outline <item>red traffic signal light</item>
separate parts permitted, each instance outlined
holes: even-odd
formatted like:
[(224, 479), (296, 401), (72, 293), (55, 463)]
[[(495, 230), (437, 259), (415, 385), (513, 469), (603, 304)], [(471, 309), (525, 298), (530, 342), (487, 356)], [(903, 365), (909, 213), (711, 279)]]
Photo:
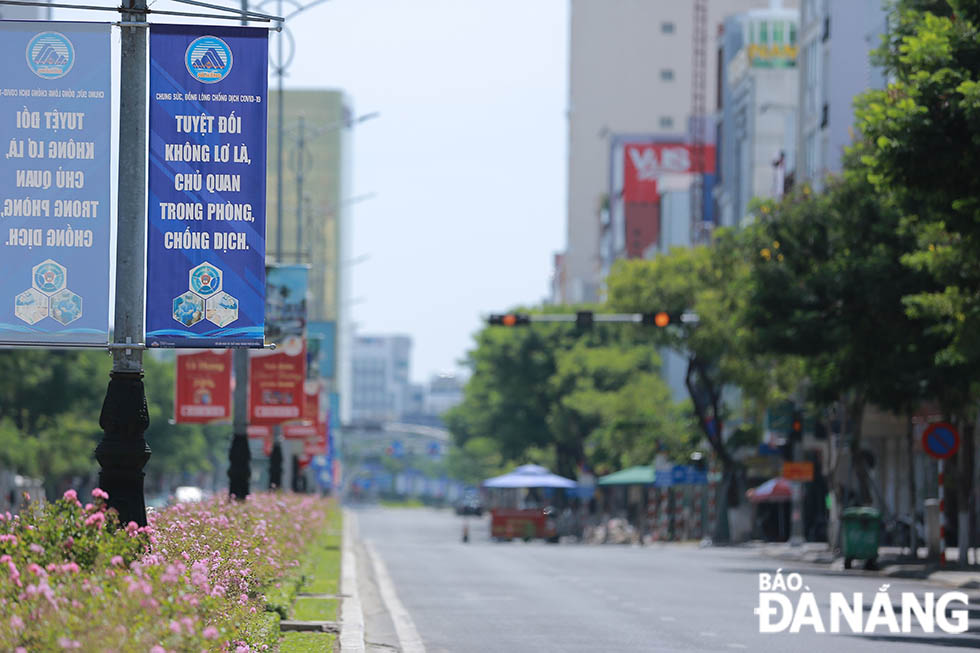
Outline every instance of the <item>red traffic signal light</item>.
[(659, 328), (664, 328), (670, 325), (672, 321), (671, 315), (666, 310), (653, 313), (644, 313), (642, 316), (642, 323), (645, 325), (655, 326)]
[(802, 440), (803, 432), (803, 421), (801, 411), (794, 411), (791, 423), (791, 427), (790, 438), (795, 441), (799, 441)]
[(514, 326), (522, 326), (530, 324), (530, 316), (525, 314), (494, 314), (489, 317), (488, 322), (489, 325), (513, 327)]

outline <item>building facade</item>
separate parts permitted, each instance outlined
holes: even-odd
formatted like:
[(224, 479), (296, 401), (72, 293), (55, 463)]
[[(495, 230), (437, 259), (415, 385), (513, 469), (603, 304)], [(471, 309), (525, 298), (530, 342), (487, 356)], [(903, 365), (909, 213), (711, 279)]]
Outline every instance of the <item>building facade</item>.
[[(682, 140), (686, 135), (692, 98), (694, 14), (692, 2), (653, 2), (649, 0), (571, 0), (568, 129), (568, 186), (566, 231), (567, 243), (563, 258), (556, 303), (597, 302), (601, 293), (600, 226), (603, 209), (607, 209), (610, 169), (610, 137), (619, 134), (660, 134)], [(708, 49), (712, 48), (713, 37), (725, 16), (769, 5), (769, 0), (713, 0), (707, 3)], [(707, 82), (704, 89), (707, 109), (715, 106), (716, 86)], [(706, 80), (715, 80), (717, 61), (711, 56), (706, 57)]]
[(413, 399), (413, 385), (410, 380), (411, 337), (404, 335), (360, 335), (354, 337), (351, 358), (352, 379), (351, 388), (351, 422), (356, 423), (380, 423), (398, 421), (412, 409)]
[(266, 250), (269, 261), (309, 265), (309, 295), (307, 305), (308, 336), (319, 353), (318, 373), (326, 382), (330, 400), (331, 424), (337, 437), (341, 410), (350, 393), (350, 323), (348, 311), (350, 285), (341, 262), (349, 258), (350, 234), (344, 200), (350, 196), (351, 176), (351, 103), (346, 94), (338, 90), (288, 90), (283, 93), (283, 159), (280, 167), (278, 158), (279, 136), (278, 91), (270, 91), (268, 125), (267, 225)]
[(788, 162), (794, 161), (796, 154), (796, 119), (798, 108), (798, 74), (797, 63), (799, 24), (799, 12), (794, 9), (769, 8), (750, 11), (727, 18), (719, 41), (719, 87), (718, 158), (720, 175), (714, 194), (718, 209), (718, 225), (723, 226), (739, 226), (747, 214), (751, 198), (780, 196), (784, 188)]
[(462, 378), (454, 374), (438, 374), (431, 377), (426, 387), (423, 411), (427, 414), (441, 417), (447, 411), (462, 402), (465, 383)]
[(795, 178), (821, 189), (825, 176), (841, 172), (844, 148), (851, 143), (854, 120), (853, 101), (855, 96), (871, 88), (884, 88), (886, 80), (882, 71), (871, 63), (869, 54), (880, 45), (882, 35), (887, 32), (887, 3), (883, 0), (803, 0), (800, 25), (798, 142)]

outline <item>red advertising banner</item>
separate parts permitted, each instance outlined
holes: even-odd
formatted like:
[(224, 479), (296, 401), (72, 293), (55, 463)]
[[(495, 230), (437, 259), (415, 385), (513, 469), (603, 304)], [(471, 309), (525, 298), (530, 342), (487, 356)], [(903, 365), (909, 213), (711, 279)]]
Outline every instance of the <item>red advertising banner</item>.
[(291, 336), (286, 338), (278, 349), (272, 351), (254, 350), (250, 352), (249, 377), (249, 423), (255, 425), (274, 425), (302, 418), (302, 414), (306, 360), (305, 344), (302, 338)]
[(327, 424), (325, 423), (317, 426), (317, 433), (313, 436), (307, 438), (304, 442), (304, 453), (311, 455), (325, 455), (327, 452)]
[(203, 423), (231, 419), (232, 350), (206, 350), (200, 351), (178, 352), (176, 359), (176, 376), (174, 409), (176, 423)]
[(626, 258), (642, 258), (647, 248), (660, 240), (660, 202), (634, 202), (625, 204), (624, 211), (624, 217), (626, 237)]
[(316, 436), (318, 432), (321, 411), (320, 407), (321, 401), (321, 383), (319, 379), (307, 379), (304, 383), (304, 389), (301, 415), (302, 421), (287, 424), (283, 426), (283, 438), (288, 439), (304, 440)]
[(257, 425), (250, 425), (247, 426), (247, 436), (251, 439), (260, 439), (272, 436), (272, 431), (269, 426)]
[(715, 145), (700, 146), (700, 166), (697, 155), (699, 151), (691, 144), (663, 142), (664, 143), (627, 143), (623, 145), (624, 161), (623, 202), (647, 202), (654, 203), (659, 201), (657, 186), (658, 177), (668, 174), (701, 173), (710, 174), (715, 172)]

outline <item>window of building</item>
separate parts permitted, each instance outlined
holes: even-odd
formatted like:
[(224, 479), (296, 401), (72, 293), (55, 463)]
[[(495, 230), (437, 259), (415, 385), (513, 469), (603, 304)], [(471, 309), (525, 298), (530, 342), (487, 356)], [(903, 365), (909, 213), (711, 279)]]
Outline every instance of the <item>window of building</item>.
[(773, 44), (777, 44), (782, 45), (784, 42), (784, 24), (782, 21), (778, 21), (773, 24), (772, 36), (772, 40)]
[(661, 23), (661, 32), (667, 34), (671, 34), (675, 32), (675, 24), (672, 22), (666, 21)]
[(767, 21), (759, 21), (759, 44), (768, 44), (769, 42), (768, 25)]
[(669, 129), (673, 127), (674, 122), (672, 116), (661, 116), (659, 119), (659, 124), (660, 128), (665, 129)]
[(674, 78), (674, 71), (671, 69), (662, 69), (660, 72), (660, 76), (661, 80), (666, 81), (672, 81)]

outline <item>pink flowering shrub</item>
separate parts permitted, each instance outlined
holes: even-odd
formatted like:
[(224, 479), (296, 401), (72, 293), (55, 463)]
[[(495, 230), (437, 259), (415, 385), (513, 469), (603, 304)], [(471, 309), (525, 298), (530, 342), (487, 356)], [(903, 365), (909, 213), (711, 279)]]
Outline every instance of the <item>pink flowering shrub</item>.
[(310, 542), (310, 535), (324, 526), (328, 504), (323, 500), (301, 495), (252, 494), (246, 502), (230, 502), (221, 497), (197, 504), (180, 504), (150, 515), (147, 528), (119, 524), (115, 511), (105, 509), (105, 492), (96, 490), (91, 504), (83, 506), (73, 490), (52, 504), (34, 504), (20, 516), (1, 515), (0, 524), (0, 650), (55, 651), (249, 651), (266, 650), (254, 623), (265, 607), (264, 589), (273, 587), (297, 562)]

